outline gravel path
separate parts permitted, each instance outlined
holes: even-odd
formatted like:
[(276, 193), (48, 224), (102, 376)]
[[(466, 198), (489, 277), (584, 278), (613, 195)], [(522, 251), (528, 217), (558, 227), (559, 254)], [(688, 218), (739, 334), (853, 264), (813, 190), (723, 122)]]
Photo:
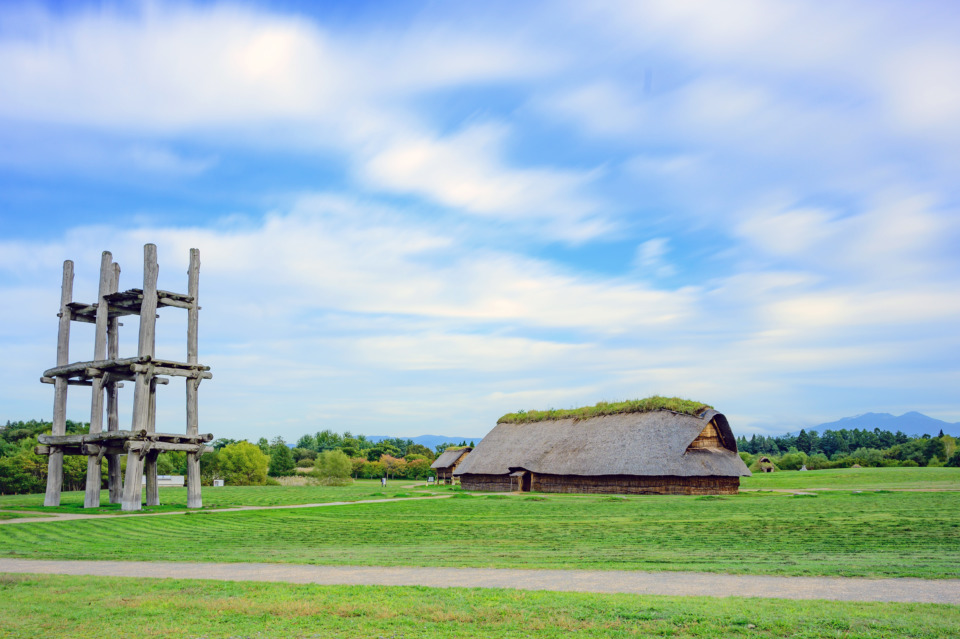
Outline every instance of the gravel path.
[(198, 579), (351, 585), (509, 588), (533, 590), (727, 597), (733, 596), (795, 599), (935, 603), (960, 605), (960, 580), (878, 579), (819, 577), (785, 577), (717, 574), (712, 573), (569, 570), (536, 570), (406, 567), (328, 566), (280, 564), (29, 560), (0, 558), (0, 572), (158, 578)]

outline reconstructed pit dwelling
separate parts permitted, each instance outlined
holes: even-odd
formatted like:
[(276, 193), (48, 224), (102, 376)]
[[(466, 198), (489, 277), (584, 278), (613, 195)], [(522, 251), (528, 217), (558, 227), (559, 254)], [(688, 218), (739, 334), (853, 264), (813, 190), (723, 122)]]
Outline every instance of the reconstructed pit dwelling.
[(660, 409), (593, 416), (582, 419), (575, 417), (534, 421), (501, 421), (458, 466), (454, 473), (465, 490), (500, 491), (530, 491), (564, 493), (661, 494), (682, 495), (731, 494), (738, 493), (740, 477), (752, 475), (739, 456), (734, 435), (724, 415), (712, 409), (692, 414)]
[[(187, 454), (188, 508), (202, 508), (199, 464), (201, 455), (212, 450), (204, 444), (213, 439), (213, 434), (200, 434), (198, 424), (198, 388), (201, 381), (212, 377), (208, 367), (198, 363), (198, 297), (200, 261), (198, 249), (190, 249), (187, 294), (157, 290), (158, 266), (156, 245), (144, 245), (143, 288), (118, 292), (120, 268), (106, 251), (102, 253), (98, 299), (92, 304), (73, 301), (73, 261), (64, 261), (57, 352), (57, 366), (45, 371), (41, 381), (55, 385), (52, 435), (40, 435), (36, 453), (48, 455), (48, 479), (44, 506), (59, 506), (63, 480), (63, 454), (86, 455), (88, 460), (84, 508), (95, 508), (100, 506), (101, 462), (105, 457), (108, 462), (109, 503), (120, 503), (123, 511), (141, 510), (143, 476), (146, 475), (146, 502), (148, 506), (159, 505), (157, 477), (157, 456), (164, 451), (181, 451)], [(156, 311), (163, 307), (177, 307), (188, 311), (186, 362), (155, 359)], [(186, 434), (156, 433), (156, 386), (168, 384), (170, 376), (186, 378)], [(89, 434), (65, 435), (68, 386), (90, 386), (92, 391)], [(68, 360), (71, 321), (95, 323), (94, 360), (72, 363)], [(140, 315), (138, 352), (135, 357), (120, 358), (119, 353), (119, 318), (128, 315)], [(118, 411), (118, 390), (124, 380), (135, 382), (131, 430), (120, 430)], [(121, 457), (127, 456), (125, 478), (121, 476)], [(104, 395), (106, 399), (107, 428), (104, 432)]]
[(466, 455), (472, 451), (472, 447), (464, 447), (460, 448), (447, 448), (431, 465), (431, 469), (435, 470), (438, 483), (449, 484), (453, 483), (454, 472), (459, 464), (466, 458)]

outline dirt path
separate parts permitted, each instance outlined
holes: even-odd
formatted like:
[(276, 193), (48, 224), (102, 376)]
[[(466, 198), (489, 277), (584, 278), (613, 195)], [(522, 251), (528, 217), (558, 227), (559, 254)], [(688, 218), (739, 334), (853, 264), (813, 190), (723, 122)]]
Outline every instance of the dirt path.
[(51, 522), (90, 519), (163, 516), (182, 515), (195, 512), (216, 513), (258, 510), (310, 508), (362, 504), (439, 499), (447, 499), (453, 495), (432, 495), (420, 497), (374, 499), (366, 500), (266, 506), (244, 506), (196, 511), (180, 510), (149, 513), (139, 512), (133, 512), (126, 514), (100, 514), (58, 513), (52, 512), (40, 514), (35, 511), (21, 511), (9, 510), (0, 512), (4, 512), (34, 514), (39, 516), (0, 520), (0, 525), (31, 523), (47, 523)]
[(197, 579), (353, 585), (510, 588), (525, 590), (570, 591), (663, 595), (770, 598), (933, 603), (960, 605), (960, 580), (880, 579), (730, 575), (709, 573), (570, 570), (527, 570), (459, 568), (335, 566), (296, 565), (292, 564), (83, 561), (29, 560), (0, 558), (0, 572), (158, 578)]

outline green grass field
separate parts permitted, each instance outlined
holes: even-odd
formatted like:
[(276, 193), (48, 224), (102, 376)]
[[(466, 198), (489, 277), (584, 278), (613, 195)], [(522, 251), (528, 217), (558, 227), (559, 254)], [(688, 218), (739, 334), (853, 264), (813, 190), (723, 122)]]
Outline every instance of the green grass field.
[[(228, 508), (242, 506), (274, 506), (390, 498), (399, 493), (409, 496), (421, 496), (426, 491), (421, 481), (415, 488), (407, 488), (414, 480), (393, 481), (383, 490), (378, 480), (359, 480), (349, 486), (339, 487), (317, 486), (242, 486), (204, 487), (202, 491), (204, 509)], [(82, 491), (64, 492), (61, 497), (61, 505), (56, 508), (43, 508), (44, 495), (40, 494), (0, 496), (0, 514), (2, 509), (35, 510), (42, 512), (78, 513), (91, 514), (121, 514), (120, 504), (108, 504), (108, 494), (105, 489), (101, 494), (101, 507), (97, 509), (83, 509), (84, 495)], [(186, 488), (159, 488), (161, 506), (144, 508), (144, 512), (152, 512), (185, 510), (187, 501)]]
[(42, 513), (36, 513), (26, 514), (22, 513), (8, 512), (0, 511), (0, 520), (5, 520), (22, 518), (31, 517), (46, 517), (49, 516)]
[(940, 467), (920, 468), (893, 467), (889, 468), (830, 469), (802, 472), (796, 471), (782, 471), (771, 473), (754, 473), (753, 477), (741, 478), (741, 489), (788, 489), (809, 490), (826, 489), (849, 490), (947, 490), (960, 491), (960, 468)]
[(944, 605), (649, 596), (540, 592), (488, 589), (437, 589), (408, 587), (330, 586), (175, 580), (157, 580), (0, 574), (0, 637), (140, 638), (145, 637), (284, 637), (446, 639), (453, 637), (621, 638), (630, 637), (719, 638), (723, 637), (882, 638), (888, 637), (939, 638), (960, 636), (960, 607)]
[(213, 511), (158, 517), (86, 520), (0, 526), (0, 555), (27, 558), (190, 560), (224, 562), (254, 561), (329, 564), (706, 571), (753, 574), (960, 578), (960, 493), (829, 492), (809, 497), (757, 492), (725, 497), (495, 496), (458, 495), (450, 499), (351, 505), (325, 508), (218, 513)]

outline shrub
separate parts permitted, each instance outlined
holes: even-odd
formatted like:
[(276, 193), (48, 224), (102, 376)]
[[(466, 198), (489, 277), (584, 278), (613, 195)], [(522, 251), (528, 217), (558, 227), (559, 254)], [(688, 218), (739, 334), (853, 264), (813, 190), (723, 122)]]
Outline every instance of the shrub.
[(796, 452), (794, 453), (788, 453), (782, 456), (778, 461), (776, 465), (783, 470), (798, 470), (805, 465), (807, 458), (807, 454), (800, 452)]
[(319, 454), (315, 463), (315, 474), (324, 485), (346, 485), (352, 483), (351, 477), (352, 467), (351, 461), (340, 449), (332, 449)]
[(244, 441), (224, 446), (218, 453), (219, 473), (228, 485), (266, 485), (268, 460), (259, 447)]

